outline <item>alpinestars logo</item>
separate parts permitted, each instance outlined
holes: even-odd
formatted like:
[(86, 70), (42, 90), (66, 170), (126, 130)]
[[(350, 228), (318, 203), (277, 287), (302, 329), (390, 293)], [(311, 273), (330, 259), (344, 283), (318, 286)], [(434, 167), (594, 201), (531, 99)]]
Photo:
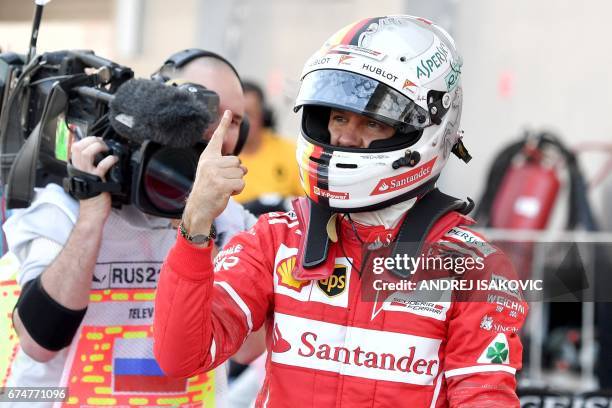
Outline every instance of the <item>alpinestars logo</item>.
[(371, 195), (377, 195), (392, 192), (412, 185), (422, 180), (431, 174), (437, 157), (435, 157), (421, 166), (404, 173), (391, 177), (380, 180), (379, 182), (370, 194)]

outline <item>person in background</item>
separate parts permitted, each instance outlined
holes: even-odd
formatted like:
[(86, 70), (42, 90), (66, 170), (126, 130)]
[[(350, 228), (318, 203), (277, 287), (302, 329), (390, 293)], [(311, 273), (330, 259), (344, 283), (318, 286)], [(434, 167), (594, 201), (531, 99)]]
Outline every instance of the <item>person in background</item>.
[[(55, 183), (36, 190), (36, 198), (28, 209), (15, 210), (4, 226), (10, 250), (20, 262), (17, 280), (23, 290), (12, 318), (21, 344), (6, 385), (26, 387), (68, 387), (68, 403), (74, 405), (123, 405), (176, 406), (225, 405), (226, 377), (225, 365), (187, 380), (166, 378), (153, 358), (152, 335), (153, 301), (162, 260), (176, 238), (178, 221), (144, 214), (132, 205), (113, 210), (108, 192), (78, 202)], [(219, 94), (219, 110), (231, 109), (235, 113), (229, 120), (228, 131), (222, 145), (223, 154), (230, 155), (235, 152), (244, 110), (244, 99), (240, 80), (234, 68), (219, 56), (210, 55), (194, 58), (165, 74), (201, 85)], [(72, 144), (71, 161), (76, 168), (103, 178), (116, 161), (115, 156), (108, 156), (95, 166), (93, 157), (109, 149), (102, 139), (91, 136)], [(217, 232), (217, 244), (221, 246), (236, 233), (250, 228), (256, 219), (236, 202), (230, 201), (228, 207), (214, 221)], [(216, 127), (213, 123), (203, 136), (207, 141)], [(48, 407), (50, 402), (32, 403), (27, 406)]]
[(273, 113), (267, 105), (265, 95), (261, 87), (252, 81), (243, 81), (246, 103), (245, 108), (250, 124), (249, 136), (240, 156), (241, 161), (249, 171), (245, 177), (246, 185), (244, 190), (234, 198), (239, 202), (243, 203), (248, 210), (257, 215), (270, 211), (285, 210), (291, 206), (287, 202), (292, 198), (303, 194), (299, 179), (298, 168), (294, 160), (295, 150), (295, 143), (275, 133), (275, 124)]

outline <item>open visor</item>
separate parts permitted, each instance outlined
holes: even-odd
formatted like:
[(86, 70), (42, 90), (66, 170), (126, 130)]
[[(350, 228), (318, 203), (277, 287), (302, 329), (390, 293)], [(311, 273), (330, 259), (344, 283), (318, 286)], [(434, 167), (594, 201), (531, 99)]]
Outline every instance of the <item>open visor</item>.
[(421, 129), (430, 125), (430, 119), (427, 111), (408, 98), (392, 88), (376, 80), (352, 72), (324, 69), (311, 72), (304, 77), (301, 86), (294, 109), (297, 111), (302, 105), (321, 105), (351, 111), (371, 117), (404, 132)]

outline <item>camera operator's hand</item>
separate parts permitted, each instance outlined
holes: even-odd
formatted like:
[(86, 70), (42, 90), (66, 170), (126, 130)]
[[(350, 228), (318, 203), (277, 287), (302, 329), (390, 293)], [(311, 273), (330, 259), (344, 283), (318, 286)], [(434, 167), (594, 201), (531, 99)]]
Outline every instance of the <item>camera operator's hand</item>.
[[(107, 172), (119, 159), (115, 156), (107, 156), (96, 165), (94, 164), (96, 155), (108, 151), (108, 147), (104, 141), (99, 137), (90, 136), (82, 139), (71, 146), (71, 157), (72, 165), (79, 170), (98, 176), (104, 180)], [(109, 216), (111, 207), (111, 197), (109, 193), (105, 192), (95, 197), (80, 201), (80, 218), (85, 218), (92, 221), (99, 220), (103, 224)]]
[(191, 235), (203, 234), (208, 236), (213, 220), (224, 211), (231, 195), (239, 194), (244, 188), (245, 184), (243, 178), (247, 171), (246, 167), (242, 166), (238, 156), (222, 156), (222, 149), (224, 138), (231, 123), (232, 115), (231, 111), (226, 110), (218, 126), (200, 157), (192, 190), (188, 198), (183, 216), (184, 226)]

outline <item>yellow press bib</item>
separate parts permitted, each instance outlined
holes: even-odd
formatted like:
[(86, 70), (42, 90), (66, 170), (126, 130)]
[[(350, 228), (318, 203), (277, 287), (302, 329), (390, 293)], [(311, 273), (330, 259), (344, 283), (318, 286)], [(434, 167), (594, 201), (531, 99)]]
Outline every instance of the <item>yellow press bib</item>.
[(69, 387), (68, 400), (55, 406), (166, 406), (181, 407), (220, 406), (219, 394), (224, 391), (225, 374), (223, 366), (217, 376), (214, 371), (187, 379), (175, 379), (164, 376), (153, 356), (153, 312), (155, 291), (163, 259), (175, 240), (176, 232), (170, 229), (144, 229), (133, 226), (113, 212), (105, 226), (103, 242), (94, 272), (89, 306), (82, 324), (69, 351), (60, 385)]

